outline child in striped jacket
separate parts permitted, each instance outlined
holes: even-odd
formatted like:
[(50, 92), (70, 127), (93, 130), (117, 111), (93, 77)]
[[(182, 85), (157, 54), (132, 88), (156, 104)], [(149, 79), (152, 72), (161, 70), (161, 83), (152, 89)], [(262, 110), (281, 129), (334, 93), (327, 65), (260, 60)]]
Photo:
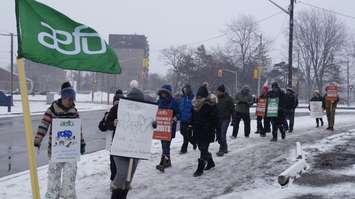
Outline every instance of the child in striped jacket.
[[(49, 199), (56, 199), (60, 197), (64, 197), (66, 199), (76, 199), (75, 182), (76, 178), (77, 166), (77, 162), (52, 162), (51, 159), (52, 135), (52, 120), (56, 118), (68, 118), (72, 119), (79, 118), (79, 114), (76, 108), (74, 103), (75, 97), (75, 92), (72, 87), (68, 87), (61, 90), (61, 98), (53, 102), (44, 115), (38, 128), (36, 135), (34, 139), (34, 146), (39, 149), (43, 138), (47, 135), (48, 129), (49, 131), (48, 156), (49, 156), (48, 179), (46, 198)], [(85, 143), (81, 132), (81, 154), (85, 153)]]

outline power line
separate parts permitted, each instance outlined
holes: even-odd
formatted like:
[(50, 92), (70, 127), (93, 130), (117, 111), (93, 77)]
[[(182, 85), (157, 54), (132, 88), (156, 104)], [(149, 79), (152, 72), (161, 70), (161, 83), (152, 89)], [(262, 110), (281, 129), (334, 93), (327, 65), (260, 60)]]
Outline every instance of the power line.
[[(227, 35), (227, 33), (223, 33), (218, 35), (217, 35), (206, 39), (194, 42), (186, 43), (182, 45), (179, 46), (188, 46), (197, 44), (206, 42), (220, 38), (221, 38)], [(260, 23), (270, 19), (271, 18), (275, 17), (276, 16), (281, 14), (282, 12), (283, 11), (279, 11), (275, 13), (274, 13), (271, 15), (256, 21), (256, 24), (260, 24)]]
[(308, 3), (301, 1), (297, 1), (297, 2), (307, 6), (311, 7), (325, 11), (341, 16), (346, 17), (351, 19), (355, 19), (355, 16), (353, 16), (346, 14), (336, 11), (329, 9), (324, 8)]

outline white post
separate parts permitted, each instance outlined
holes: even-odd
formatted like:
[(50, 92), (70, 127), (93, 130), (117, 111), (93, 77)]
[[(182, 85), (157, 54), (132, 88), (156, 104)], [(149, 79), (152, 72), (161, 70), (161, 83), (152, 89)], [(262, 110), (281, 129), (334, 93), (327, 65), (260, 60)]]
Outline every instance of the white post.
[(300, 143), (301, 142), (296, 142), (296, 159), (304, 159), (304, 155), (302, 147)]
[(294, 164), (286, 170), (279, 175), (278, 178), (278, 183), (282, 186), (283, 186), (287, 185), (290, 181), (291, 180), (295, 179), (298, 177), (306, 170), (307, 166), (307, 165), (304, 159), (300, 159)]
[(133, 158), (130, 158), (128, 168), (127, 178), (127, 182), (131, 182), (132, 171), (133, 165)]

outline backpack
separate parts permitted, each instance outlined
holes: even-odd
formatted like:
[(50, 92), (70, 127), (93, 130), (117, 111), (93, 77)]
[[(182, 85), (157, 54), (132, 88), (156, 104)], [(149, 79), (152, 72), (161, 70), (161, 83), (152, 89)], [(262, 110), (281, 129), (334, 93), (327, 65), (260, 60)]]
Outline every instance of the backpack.
[(104, 132), (108, 130), (108, 128), (106, 124), (106, 122), (107, 116), (109, 112), (105, 112), (104, 116), (100, 122), (99, 123), (98, 127), (100, 131)]

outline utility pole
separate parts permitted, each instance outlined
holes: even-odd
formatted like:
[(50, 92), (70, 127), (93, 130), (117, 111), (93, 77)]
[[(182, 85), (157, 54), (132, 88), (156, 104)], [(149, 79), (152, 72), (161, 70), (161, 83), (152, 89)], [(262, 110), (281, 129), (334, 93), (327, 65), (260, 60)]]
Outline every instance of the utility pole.
[(258, 98), (260, 96), (261, 78), (261, 73), (263, 66), (264, 68), (263, 63), (262, 50), (263, 42), (262, 44), (263, 40), (263, 37), (261, 33), (259, 37), (260, 37), (259, 52), (259, 65), (257, 69), (258, 73), (258, 79), (257, 90), (257, 94)]
[(11, 60), (11, 69), (10, 84), (10, 88), (11, 92), (10, 90), (11, 100), (11, 104), (9, 107), (8, 105), (8, 112), (11, 112), (11, 106), (12, 106), (13, 102), (13, 88), (14, 90), (13, 85), (13, 69), (14, 65), (13, 60), (13, 53), (14, 55), (13, 50), (14, 50), (13, 47), (13, 40), (14, 34), (12, 33), (10, 33), (11, 41), (11, 56), (10, 54)]
[(292, 87), (292, 64), (293, 58), (292, 60), (293, 52), (293, 36), (294, 18), (294, 4), (295, 0), (290, 0), (289, 14), (290, 18), (289, 23), (289, 52), (288, 65), (289, 63), (288, 70), (288, 87)]
[(350, 106), (350, 67), (349, 60), (347, 60), (347, 105)]
[(289, 10), (288, 8), (288, 10), (279, 5), (272, 0), (267, 0), (271, 3), (289, 15), (290, 19), (289, 20), (289, 48), (288, 67), (288, 73), (287, 78), (288, 76), (288, 81), (287, 83), (288, 87), (292, 87), (292, 68), (293, 44), (293, 36), (294, 18), (294, 4), (296, 0), (290, 0)]
[(13, 37), (16, 35), (13, 33), (3, 34), (1, 33), (0, 35), (3, 36), (10, 36), (11, 41), (10, 60), (11, 66), (10, 83), (10, 92), (11, 100), (11, 104), (9, 107), (8, 105), (8, 112), (11, 112), (11, 106), (13, 104), (13, 64), (14, 66), (13, 59), (13, 53), (14, 55), (13, 50), (14, 52), (13, 45)]

